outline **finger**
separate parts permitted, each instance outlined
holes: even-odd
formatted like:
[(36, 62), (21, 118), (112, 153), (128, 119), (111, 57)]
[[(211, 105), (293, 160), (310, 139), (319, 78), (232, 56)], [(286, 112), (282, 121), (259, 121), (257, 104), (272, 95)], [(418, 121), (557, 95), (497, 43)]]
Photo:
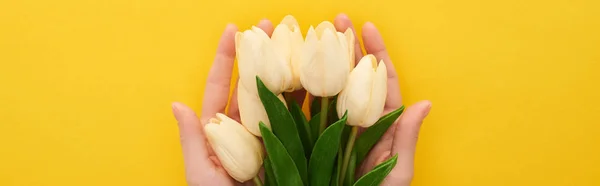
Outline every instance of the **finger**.
[(188, 178), (193, 178), (203, 173), (207, 167), (212, 168), (214, 167), (209, 157), (208, 148), (205, 137), (203, 134), (203, 126), (200, 122), (194, 111), (190, 108), (181, 103), (173, 103), (172, 106), (173, 113), (178, 123), (179, 130), (182, 149), (183, 152), (186, 176)]
[(205, 89), (205, 94), (203, 100), (201, 123), (205, 123), (217, 113), (224, 113), (229, 97), (230, 83), (234, 64), (235, 54), (235, 34), (237, 31), (237, 27), (232, 24), (228, 24), (219, 42), (215, 59), (209, 72)]
[(267, 19), (262, 19), (264, 20), (261, 20), (257, 26), (257, 27), (262, 29), (268, 36), (271, 36), (274, 30), (274, 29), (273, 25), (271, 21)]
[(386, 103), (386, 108), (399, 108), (402, 104), (398, 77), (396, 71), (387, 51), (381, 35), (373, 23), (367, 22), (362, 29), (362, 35), (365, 48), (368, 54), (372, 54), (379, 60), (383, 60), (387, 68), (387, 72), (388, 80), (387, 78), (388, 89)]
[(363, 54), (360, 43), (359, 39), (358, 39), (356, 31), (351, 21), (347, 15), (345, 14), (340, 14), (335, 18), (334, 23), (335, 26), (338, 32), (344, 32), (349, 28), (351, 28), (353, 32), (355, 40), (354, 45), (354, 51), (355, 49), (354, 55), (355, 59), (355, 63), (358, 63), (363, 56)]
[[(237, 88), (235, 88), (234, 87), (233, 92), (229, 101), (229, 104), (227, 114), (230, 118), (235, 120), (239, 122), (241, 122), (240, 117), (238, 102), (237, 96), (238, 96)], [(239, 86), (239, 77), (238, 80), (236, 82), (235, 87)]]
[(420, 128), (423, 121), (430, 111), (431, 106), (431, 102), (427, 101), (421, 101), (407, 108), (400, 118), (394, 135), (391, 156), (397, 154), (398, 156), (396, 167), (392, 170), (390, 179), (394, 180), (394, 183), (402, 183), (402, 185), (408, 185), (412, 179), (413, 175), (414, 161), (414, 157)]

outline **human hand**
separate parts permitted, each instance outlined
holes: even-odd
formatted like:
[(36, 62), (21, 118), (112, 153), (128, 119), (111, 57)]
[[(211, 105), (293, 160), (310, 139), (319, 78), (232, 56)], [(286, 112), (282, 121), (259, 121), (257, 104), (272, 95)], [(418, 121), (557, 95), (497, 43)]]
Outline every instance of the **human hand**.
[[(432, 104), (428, 101), (421, 101), (407, 108), (397, 121), (390, 127), (375, 146), (371, 150), (363, 162), (360, 168), (357, 172), (357, 176), (364, 175), (380, 163), (388, 159), (393, 155), (398, 154), (397, 164), (381, 185), (409, 186), (413, 177), (414, 157), (419, 130), (422, 122), (429, 112)], [(387, 73), (388, 77), (387, 82), (387, 97), (383, 114), (386, 114), (402, 106), (402, 102), (399, 85), (398, 77), (392, 62), (386, 50), (382, 37), (377, 29), (372, 23), (368, 22), (362, 27), (362, 36), (365, 48), (367, 53), (372, 54), (379, 60), (383, 60), (388, 69)], [(337, 30), (342, 32), (349, 28), (354, 29), (351, 21), (345, 14), (340, 14), (335, 19), (334, 24)], [(355, 61), (359, 62), (363, 55), (358, 38), (355, 38)]]
[[(204, 133), (204, 125), (207, 124), (209, 119), (213, 117), (218, 113), (224, 113), (228, 103), (232, 73), (234, 65), (235, 53), (235, 35), (238, 30), (235, 25), (228, 25), (223, 34), (218, 45), (216, 57), (208, 75), (200, 118), (198, 118), (192, 109), (181, 103), (173, 103), (172, 107), (174, 116), (178, 122), (181, 143), (183, 152), (187, 184), (191, 186), (208, 185), (230, 186), (237, 185), (252, 185), (251, 181), (246, 183), (239, 183), (229, 176), (229, 175), (221, 165), (219, 160), (208, 143)], [(229, 101), (229, 109), (226, 114), (231, 118), (239, 122), (240, 118), (237, 101), (237, 95), (234, 88), (234, 92)], [(263, 19), (257, 26), (262, 29), (267, 33), (271, 34), (273, 30), (272, 22)]]

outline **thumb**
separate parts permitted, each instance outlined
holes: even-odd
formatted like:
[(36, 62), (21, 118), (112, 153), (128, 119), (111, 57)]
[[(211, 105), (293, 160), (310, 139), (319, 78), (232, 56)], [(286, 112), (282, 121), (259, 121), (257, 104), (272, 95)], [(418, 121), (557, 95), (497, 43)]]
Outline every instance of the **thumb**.
[(410, 185), (413, 175), (414, 161), (414, 157), (420, 128), (423, 121), (430, 111), (431, 106), (431, 102), (427, 101), (421, 101), (407, 108), (400, 118), (395, 133), (393, 142), (391, 155), (398, 154), (398, 159), (395, 167), (388, 178), (386, 178), (386, 182), (390, 182), (396, 185)]

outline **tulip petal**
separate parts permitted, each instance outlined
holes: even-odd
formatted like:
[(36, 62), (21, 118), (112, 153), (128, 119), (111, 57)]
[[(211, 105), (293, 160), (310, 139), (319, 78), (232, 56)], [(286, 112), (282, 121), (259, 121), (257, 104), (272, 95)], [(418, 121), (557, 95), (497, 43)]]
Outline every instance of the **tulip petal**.
[(287, 26), (287, 25), (280, 24), (275, 28), (271, 38), (274, 44), (274, 50), (279, 53), (287, 59), (285, 60), (290, 60), (291, 56), (291, 34), (290, 30)]
[(285, 25), (289, 27), (289, 29), (294, 30), (292, 29), (295, 25), (297, 27), (299, 25), (296, 19), (291, 15), (288, 15), (284, 17), (280, 23), (281, 24)]
[(336, 30), (334, 24), (328, 21), (324, 21), (317, 25), (317, 27), (315, 29), (317, 36), (320, 39), (322, 39), (322, 35), (323, 35), (325, 30), (330, 29), (328, 30), (334, 31)]
[(346, 109), (348, 109), (348, 123), (353, 126), (361, 126), (365, 125), (365, 117), (370, 111), (369, 104), (371, 96), (371, 91), (373, 80), (374, 73), (372, 60), (375, 60), (373, 55), (364, 56), (356, 67), (351, 73), (348, 79), (349, 89), (344, 91), (347, 91), (346, 104)]
[(255, 26), (252, 26), (251, 30), (256, 34), (257, 34), (258, 38), (259, 36), (261, 40), (268, 40), (269, 38), (269, 37), (263, 29), (262, 31), (262, 29)]
[(237, 92), (238, 105), (240, 116), (242, 123), (248, 131), (257, 136), (261, 136), (258, 124), (261, 120), (268, 127), (270, 128), (270, 123), (266, 111), (257, 95), (250, 93), (243, 85), (238, 83)]
[(355, 47), (354, 49), (355, 43), (355, 37), (352, 29), (350, 28), (348, 28), (344, 33), (348, 48), (349, 57), (350, 69), (353, 69), (355, 65)]
[(239, 45), (237, 53), (238, 67), (239, 76), (240, 80), (245, 87), (253, 94), (258, 95), (256, 88), (255, 78), (257, 74), (255, 70), (257, 61), (261, 58), (259, 50), (262, 46), (263, 42), (259, 41), (257, 34), (256, 34), (250, 30), (247, 30), (242, 33), (244, 34), (239, 34)]
[(353, 47), (353, 45), (349, 45), (348, 41), (345, 34), (340, 32), (338, 32), (336, 33), (341, 47), (343, 55), (348, 55), (348, 62), (349, 68), (350, 70), (354, 68), (354, 56), (350, 56), (350, 54), (348, 51), (348, 49)]
[(304, 43), (304, 39), (300, 30), (297, 26), (294, 26), (293, 32), (291, 34), (291, 53), (290, 60), (293, 78), (292, 81), (292, 85), (290, 91), (293, 91), (301, 89), (302, 87), (300, 80), (300, 72), (301, 58), (300, 60), (302, 47)]
[(384, 109), (387, 92), (387, 71), (385, 63), (382, 61), (380, 61), (376, 70), (373, 81), (373, 86), (371, 89), (371, 100), (368, 107), (369, 108), (369, 112), (365, 120), (365, 124), (369, 126), (373, 124), (378, 120), (382, 113)]
[(281, 64), (281, 68), (286, 68), (281, 70), (281, 74), (279, 73), (270, 72), (271, 74), (275, 74), (279, 77), (283, 77), (279, 83), (278, 91), (294, 91), (293, 79), (294, 81), (293, 67), (291, 62), (292, 58), (293, 47), (292, 42), (292, 34), (288, 26), (283, 24), (279, 24), (275, 29), (272, 36), (271, 40), (273, 43), (273, 53), (278, 56), (282, 59)]
[(342, 90), (346, 84), (347, 78), (349, 73), (348, 58), (345, 48), (344, 50), (340, 45), (336, 35), (335, 30), (325, 29), (322, 36), (320, 44), (321, 47), (319, 48), (322, 53), (322, 61), (318, 62), (322, 65), (321, 73), (320, 76), (321, 86), (323, 86), (323, 92), (320, 92), (320, 96), (325, 97), (329, 97), (334, 96)]
[(302, 48), (300, 59), (301, 60), (300, 69), (300, 80), (303, 87), (309, 92), (313, 95), (318, 96), (323, 92), (323, 83), (320, 76), (326, 72), (320, 61), (322, 58), (323, 53), (321, 50), (320, 42), (317, 38), (316, 31), (311, 27), (307, 33), (305, 42)]
[(236, 31), (235, 38), (235, 43), (236, 57), (239, 58), (239, 51), (241, 44), (242, 39), (243, 37), (243, 33), (238, 31), (237, 33)]
[(285, 58), (281, 53), (277, 51), (275, 46), (271, 40), (263, 40), (263, 46), (259, 52), (261, 56), (262, 61), (257, 63), (255, 69), (258, 75), (265, 83), (265, 84), (270, 91), (277, 95), (284, 91), (290, 83), (292, 78), (291, 70), (289, 62)]

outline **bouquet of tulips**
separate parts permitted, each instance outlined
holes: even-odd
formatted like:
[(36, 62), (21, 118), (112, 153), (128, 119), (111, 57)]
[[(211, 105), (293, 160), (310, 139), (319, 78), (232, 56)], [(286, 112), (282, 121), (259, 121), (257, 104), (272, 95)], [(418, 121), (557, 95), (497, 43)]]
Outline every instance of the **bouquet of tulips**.
[[(310, 27), (304, 39), (295, 18), (287, 16), (276, 27), (270, 38), (263, 30), (256, 27), (236, 34), (235, 41), (239, 73), (239, 80), (237, 88), (237, 99), (242, 124), (219, 113), (204, 127), (209, 142), (228, 174), (240, 183), (253, 180), (256, 185), (302, 186), (345, 185), (379, 185), (395, 166), (397, 159), (395, 155), (375, 167), (371, 171), (359, 178), (355, 178), (355, 171), (374, 145), (401, 114), (403, 107), (382, 116), (387, 90), (387, 70), (382, 60), (378, 62), (373, 55), (366, 55), (355, 66), (354, 51), (354, 34), (350, 28), (343, 33), (336, 31), (333, 24), (327, 21), (320, 23), (316, 28)], [(301, 106), (288, 93), (304, 88), (313, 99), (309, 115), (305, 115)], [(260, 180), (258, 173), (264, 167), (264, 179)]]

